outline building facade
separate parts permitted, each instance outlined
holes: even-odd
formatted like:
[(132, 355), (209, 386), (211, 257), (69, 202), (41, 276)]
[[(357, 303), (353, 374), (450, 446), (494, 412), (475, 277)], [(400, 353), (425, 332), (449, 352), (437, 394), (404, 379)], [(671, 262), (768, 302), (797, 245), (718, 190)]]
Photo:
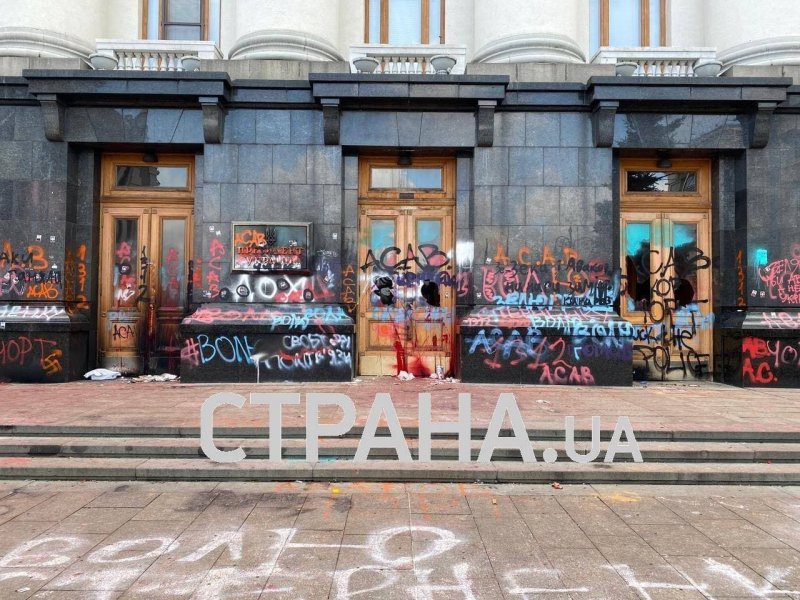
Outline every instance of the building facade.
[(793, 1), (695, 0), (301, 0), (290, 2), (243, 0), (93, 0), (0, 2), (0, 351), (0, 378), (15, 381), (65, 381), (99, 365), (127, 373), (178, 371), (184, 381), (345, 381), (359, 375), (457, 376), (466, 381), (625, 386), (635, 379), (709, 379), (745, 386), (800, 386), (800, 47), (800, 8)]

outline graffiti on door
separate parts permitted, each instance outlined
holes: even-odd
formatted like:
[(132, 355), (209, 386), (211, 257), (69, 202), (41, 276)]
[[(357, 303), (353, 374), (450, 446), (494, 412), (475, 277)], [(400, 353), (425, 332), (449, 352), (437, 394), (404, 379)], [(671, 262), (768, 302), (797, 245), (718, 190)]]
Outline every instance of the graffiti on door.
[(710, 269), (711, 260), (702, 250), (692, 243), (667, 248), (665, 253), (658, 249), (651, 249), (649, 242), (643, 240), (636, 252), (626, 257), (626, 299), (629, 311), (641, 311), (644, 315), (644, 323), (635, 327), (634, 358), (644, 362), (645, 371), (659, 373), (663, 380), (674, 374), (684, 377), (703, 377), (708, 374), (710, 355), (702, 350), (699, 337), (711, 328), (714, 316), (710, 311), (709, 299), (701, 295), (698, 272)]

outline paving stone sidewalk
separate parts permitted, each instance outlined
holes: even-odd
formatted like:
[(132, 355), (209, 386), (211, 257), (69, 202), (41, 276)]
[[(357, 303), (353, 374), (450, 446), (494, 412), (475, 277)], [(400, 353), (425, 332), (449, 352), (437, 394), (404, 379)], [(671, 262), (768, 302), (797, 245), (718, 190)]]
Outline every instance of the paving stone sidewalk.
[[(612, 429), (620, 415), (629, 416), (636, 430), (726, 431), (752, 431), (800, 432), (800, 389), (742, 389), (714, 383), (682, 384), (660, 383), (636, 384), (632, 387), (585, 387), (464, 384), (456, 381), (417, 380), (402, 382), (394, 378), (376, 378), (347, 383), (282, 384), (278, 385), (235, 384), (194, 385), (175, 383), (78, 382), (50, 385), (22, 384), (0, 384), (0, 425), (57, 425), (105, 427), (199, 427), (201, 403), (212, 394), (222, 391), (239, 393), (247, 397), (250, 392), (336, 392), (346, 394), (357, 404), (357, 425), (363, 425), (376, 393), (390, 392), (403, 427), (418, 424), (418, 393), (431, 392), (434, 420), (455, 419), (458, 393), (469, 392), (472, 396), (472, 423), (486, 427), (500, 392), (514, 392), (528, 428), (563, 428), (565, 415), (578, 416), (578, 427), (589, 427), (589, 416), (600, 415), (603, 427)], [(247, 405), (241, 410), (226, 407), (216, 411), (215, 427), (266, 427), (267, 408)], [(297, 407), (284, 407), (283, 427), (299, 427), (305, 425), (304, 402)], [(338, 411), (322, 409), (321, 419), (338, 419)]]
[(0, 599), (225, 599), (296, 600), (333, 599), (423, 600), (566, 599), (663, 599), (800, 598), (800, 488), (672, 486), (563, 486), (411, 484), (48, 482), (0, 482)]

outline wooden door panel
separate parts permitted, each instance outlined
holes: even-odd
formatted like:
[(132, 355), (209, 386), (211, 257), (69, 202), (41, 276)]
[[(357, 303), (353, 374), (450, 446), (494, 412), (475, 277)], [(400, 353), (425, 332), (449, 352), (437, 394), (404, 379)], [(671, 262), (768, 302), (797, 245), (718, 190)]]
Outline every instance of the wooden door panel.
[(176, 371), (179, 364), (180, 343), (178, 329), (187, 307), (188, 258), (191, 254), (191, 207), (154, 207), (151, 203), (140, 203), (102, 206), (102, 249), (100, 267), (100, 358), (103, 366), (131, 374), (139, 373), (147, 369)]
[(429, 375), (440, 365), (450, 372), (451, 349), (455, 295), (451, 285), (453, 268), (453, 213), (450, 207), (412, 207), (390, 208), (383, 206), (363, 206), (360, 221), (362, 242), (360, 250), (359, 337), (360, 373), (366, 375), (395, 375), (401, 370), (411, 370), (417, 375)]
[(622, 214), (621, 252), (626, 280), (626, 290), (621, 299), (621, 315), (635, 324), (634, 362), (646, 369), (649, 378), (663, 380), (706, 376), (710, 374), (712, 307), (711, 303), (710, 242), (710, 226), (708, 214), (700, 212), (669, 212), (659, 213), (630, 211)]

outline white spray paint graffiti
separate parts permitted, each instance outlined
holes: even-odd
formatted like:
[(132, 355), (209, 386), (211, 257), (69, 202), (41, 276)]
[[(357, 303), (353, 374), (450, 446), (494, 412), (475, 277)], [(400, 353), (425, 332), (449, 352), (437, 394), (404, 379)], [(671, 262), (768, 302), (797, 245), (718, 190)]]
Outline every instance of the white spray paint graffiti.
[[(323, 573), (330, 579), (334, 598), (344, 600), (379, 597), (391, 593), (415, 600), (434, 600), (444, 596), (466, 600), (478, 600), (480, 595), (471, 576), (471, 565), (467, 562), (446, 563), (447, 555), (463, 542), (450, 530), (436, 527), (406, 526), (382, 529), (369, 534), (361, 544), (302, 542), (304, 532), (290, 527), (257, 531), (244, 529), (219, 532), (193, 531), (187, 536), (155, 535), (124, 539), (96, 546), (97, 535), (47, 535), (19, 544), (0, 558), (0, 581), (51, 582), (44, 587), (49, 590), (92, 590), (89, 596), (101, 600), (111, 599), (129, 587), (143, 597), (256, 598), (263, 593), (292, 595), (300, 598), (311, 583), (320, 582)], [(605, 565), (643, 600), (651, 600), (662, 591), (696, 591), (713, 600), (706, 577), (724, 581), (748, 597), (765, 599), (800, 594), (800, 590), (779, 589), (775, 583), (792, 576), (793, 567), (771, 569), (773, 584), (757, 582), (736, 567), (709, 557), (700, 566), (701, 573), (690, 574), (681, 569), (673, 570), (673, 581), (646, 581), (637, 576), (634, 567), (626, 564)], [(575, 575), (550, 568), (518, 568), (496, 574), (505, 594), (527, 600), (561, 594), (590, 594), (596, 592), (591, 585), (564, 585)], [(324, 551), (350, 549), (364, 552), (364, 562), (345, 569), (326, 569), (306, 573), (300, 568), (280, 568), (278, 560), (292, 550)], [(255, 565), (240, 561), (253, 557), (244, 550), (263, 537), (269, 536), (263, 559)], [(415, 552), (411, 555), (396, 555), (398, 536), (415, 536)], [(148, 575), (146, 570), (163, 558), (169, 561), (170, 580)], [(434, 567), (445, 570), (446, 577), (434, 576)], [(274, 577), (279, 583), (265, 587)], [(228, 562), (217, 560), (224, 555)]]

